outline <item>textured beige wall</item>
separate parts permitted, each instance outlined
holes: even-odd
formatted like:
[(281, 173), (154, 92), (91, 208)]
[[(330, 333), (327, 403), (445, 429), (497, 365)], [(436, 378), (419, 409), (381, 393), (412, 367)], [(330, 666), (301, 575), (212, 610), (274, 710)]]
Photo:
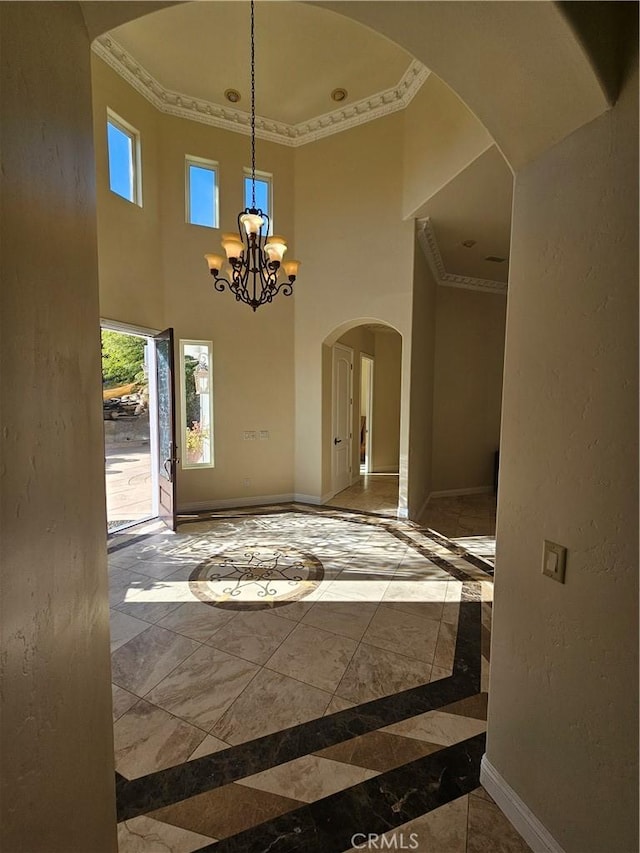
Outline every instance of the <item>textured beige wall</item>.
[[(98, 214), (98, 246), (101, 317), (160, 330), (166, 326), (163, 298), (163, 274), (161, 248), (159, 179), (160, 165), (159, 129), (162, 117), (152, 105), (93, 53), (91, 58)], [(108, 156), (106, 130), (107, 106), (140, 132), (142, 171), (142, 207), (132, 203), (109, 190)]]
[(417, 238), (414, 245), (411, 370), (410, 426), (408, 497), (409, 516), (418, 519), (431, 491), (433, 430), (433, 399), (437, 285)]
[[(638, 550), (637, 479), (638, 157), (636, 80), (625, 89), (616, 107), (557, 145), (516, 176), (505, 370), (495, 601), (487, 748), (487, 757), (567, 853), (625, 852), (637, 850), (638, 659), (637, 654)], [(566, 585), (559, 585), (541, 574), (542, 544), (545, 537), (568, 547)]]
[[(173, 326), (176, 339), (212, 340), (213, 350), (215, 468), (178, 470), (178, 506), (210, 505), (214, 502), (292, 494), (293, 484), (293, 300), (282, 296), (255, 313), (228, 293), (215, 293), (203, 256), (207, 252), (220, 251), (220, 232), (237, 230), (236, 216), (243, 207), (243, 169), (250, 164), (249, 137), (160, 114), (101, 61), (94, 57), (94, 107), (98, 165), (100, 292), (102, 317), (152, 327)], [(135, 206), (109, 191), (105, 129), (107, 105), (140, 130), (143, 149), (143, 208)], [(210, 229), (185, 223), (185, 155), (207, 158), (219, 163), (220, 229)], [(293, 151), (286, 147), (258, 140), (256, 168), (273, 174), (275, 229), (289, 238), (289, 253), (296, 258), (293, 236)], [(269, 440), (244, 441), (244, 431), (269, 431)]]
[(372, 423), (372, 473), (399, 473), (401, 403), (402, 339), (397, 332), (376, 331), (374, 335), (375, 345), (375, 356)]
[[(298, 253), (304, 262), (295, 299), (296, 421), (295, 434), (296, 493), (317, 499), (331, 490), (322, 451), (330, 437), (322, 429), (322, 342), (332, 343), (351, 326), (364, 322), (387, 322), (405, 336), (410, 334), (413, 227), (401, 221), (401, 176), (402, 116), (395, 114), (295, 150), (295, 217)], [(408, 393), (404, 393), (401, 432), (401, 465), (404, 458), (405, 474), (408, 421)], [(380, 251), (381, 233), (390, 250)], [(403, 369), (404, 392), (408, 392), (407, 370)]]
[(403, 203), (403, 217), (417, 216), (420, 206), (494, 143), (485, 128), (449, 87), (434, 74), (430, 74), (426, 81), (403, 113), (404, 129), (403, 157), (404, 161)]
[(2, 501), (1, 567), (2, 683), (2, 815), (0, 821), (0, 846), (8, 853), (105, 853), (116, 850), (102, 430), (94, 178), (88, 41), (79, 5), (72, 3), (1, 3), (2, 63), (2, 301), (1, 398), (4, 446), (0, 474)]
[(504, 354), (506, 298), (502, 295), (441, 286), (437, 288), (437, 311), (434, 370), (432, 492), (484, 487), (491, 488), (493, 484), (494, 452), (499, 448), (503, 364)]
[[(206, 252), (220, 251), (220, 232), (237, 232), (237, 215), (243, 208), (243, 169), (251, 163), (249, 137), (164, 115), (161, 124), (161, 206), (162, 258), (165, 286), (164, 298), (167, 324), (174, 326), (176, 338), (213, 340), (215, 469), (187, 470), (178, 473), (179, 505), (277, 495), (290, 495), (293, 490), (293, 427), (294, 423), (293, 330), (294, 297), (278, 296), (273, 303), (254, 312), (227, 292), (215, 292), (203, 256)], [(220, 230), (185, 224), (184, 163), (185, 153), (219, 162), (220, 188)], [(273, 174), (274, 228), (289, 239), (288, 255), (298, 257), (294, 239), (293, 196), (293, 152), (291, 148), (257, 140), (256, 168)], [(269, 431), (269, 440), (244, 441), (243, 431)]]

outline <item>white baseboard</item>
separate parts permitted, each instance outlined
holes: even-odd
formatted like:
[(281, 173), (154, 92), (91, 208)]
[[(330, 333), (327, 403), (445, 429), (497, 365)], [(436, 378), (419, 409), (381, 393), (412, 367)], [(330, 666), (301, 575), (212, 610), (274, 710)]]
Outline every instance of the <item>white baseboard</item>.
[(488, 760), (485, 753), (481, 761), (480, 778), (481, 783), (510, 822), (520, 834), (534, 853), (565, 853), (561, 847), (538, 819)]
[(264, 495), (260, 496), (201, 501), (185, 503), (179, 507), (178, 513), (185, 513), (197, 511), (223, 509), (239, 507), (286, 503), (290, 503), (294, 498), (294, 494), (288, 493), (277, 495)]
[(434, 491), (430, 493), (425, 505), (433, 498), (452, 496), (472, 495), (481, 494), (491, 494), (494, 489), (490, 486), (480, 486), (478, 487), (474, 487), (457, 489)]
[(325, 503), (325, 501), (330, 500), (333, 494), (326, 496), (311, 495), (299, 493), (295, 493), (293, 496), (293, 501), (303, 503), (318, 505)]

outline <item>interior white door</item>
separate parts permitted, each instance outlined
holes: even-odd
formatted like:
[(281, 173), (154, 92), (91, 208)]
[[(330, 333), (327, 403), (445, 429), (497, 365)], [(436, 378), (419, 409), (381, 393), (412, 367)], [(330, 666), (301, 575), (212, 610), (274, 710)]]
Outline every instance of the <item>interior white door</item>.
[(353, 353), (351, 349), (336, 343), (332, 350), (332, 487), (335, 494), (351, 485), (352, 433), (352, 395)]
[(372, 443), (372, 424), (373, 402), (373, 382), (374, 360), (370, 356), (361, 355), (361, 409), (365, 415), (365, 469), (367, 473), (371, 473), (372, 465), (371, 453)]

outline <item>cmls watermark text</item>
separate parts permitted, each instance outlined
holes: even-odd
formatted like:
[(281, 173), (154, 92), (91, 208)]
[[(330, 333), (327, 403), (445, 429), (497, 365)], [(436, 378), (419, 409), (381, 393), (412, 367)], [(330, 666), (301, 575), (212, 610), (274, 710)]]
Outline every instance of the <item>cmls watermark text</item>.
[(415, 851), (419, 850), (419, 841), (417, 833), (411, 833), (407, 835), (401, 833), (390, 835), (367, 834), (363, 833), (355, 833), (351, 839), (351, 844), (353, 848), (360, 850), (398, 850), (411, 850)]

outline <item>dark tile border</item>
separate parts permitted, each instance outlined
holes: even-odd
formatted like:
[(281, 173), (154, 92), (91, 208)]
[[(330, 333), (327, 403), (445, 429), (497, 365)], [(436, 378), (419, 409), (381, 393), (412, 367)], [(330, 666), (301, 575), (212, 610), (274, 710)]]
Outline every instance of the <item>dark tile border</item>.
[(180, 801), (289, 761), (412, 717), (444, 706), (477, 693), (480, 689), (481, 661), (480, 655), (481, 619), (479, 591), (463, 588), (463, 598), (461, 602), (452, 676), (378, 699), (265, 736), (134, 780), (118, 779), (116, 786), (118, 821), (125, 820)]
[[(117, 812), (119, 822), (192, 797), (242, 778), (428, 711), (434, 710), (477, 693), (480, 688), (481, 664), (481, 599), (479, 582), (400, 530), (393, 529), (399, 522), (380, 516), (362, 518), (362, 513), (353, 513), (353, 518), (342, 518), (345, 511), (300, 504), (248, 507), (246, 512), (225, 511), (202, 514), (195, 521), (223, 519), (240, 520), (252, 515), (306, 512), (381, 528), (463, 582), (452, 676), (432, 682), (298, 725), (131, 781), (116, 773)], [(135, 537), (110, 549), (110, 553), (139, 543), (153, 534)], [(427, 536), (418, 526), (415, 531)]]
[(479, 784), (480, 764), (485, 748), (485, 735), (481, 734), (377, 776), (360, 784), (285, 814), (228, 838), (200, 848), (196, 853), (302, 853), (338, 853), (352, 848), (354, 835), (383, 834), (473, 791)]
[(423, 532), (426, 537), (432, 539), (445, 548), (456, 555), (461, 557), (474, 566), (487, 574), (492, 578), (494, 574), (494, 566), (490, 563), (477, 555), (472, 553), (463, 547), (445, 537), (430, 528), (420, 528), (420, 532)]

